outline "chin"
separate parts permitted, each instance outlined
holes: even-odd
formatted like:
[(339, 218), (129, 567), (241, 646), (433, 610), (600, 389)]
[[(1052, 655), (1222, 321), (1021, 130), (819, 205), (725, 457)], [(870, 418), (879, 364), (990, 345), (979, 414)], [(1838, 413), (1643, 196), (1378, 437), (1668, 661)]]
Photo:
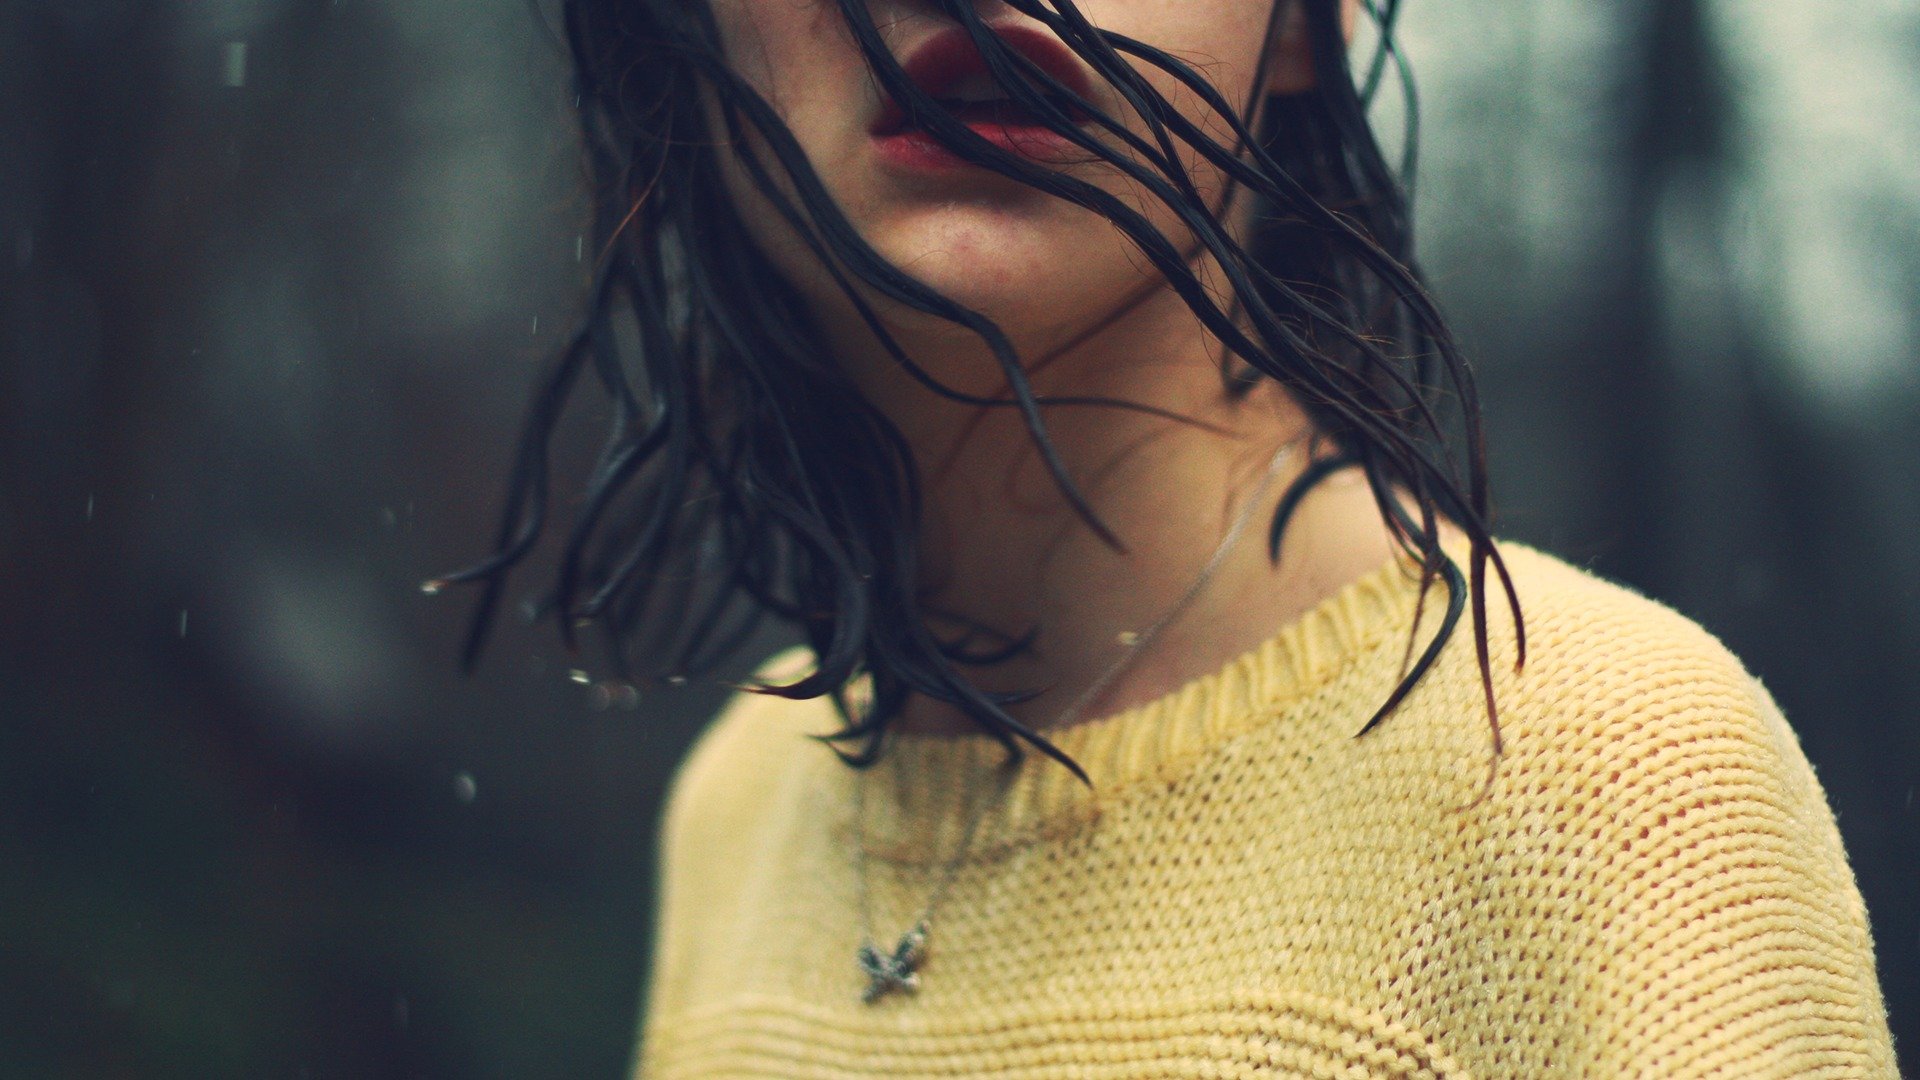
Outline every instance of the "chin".
[[(940, 209), (937, 220), (921, 219), (874, 237), (877, 250), (905, 272), (953, 301), (990, 318), (1025, 348), (1096, 318), (1099, 312), (1120, 303), (1148, 279), (1139, 270), (1148, 264), (1107, 221), (1055, 203), (1051, 213), (1033, 215), (993, 208), (950, 206)], [(903, 326), (918, 326), (921, 321), (902, 311)], [(1069, 221), (1062, 208), (1091, 221)]]

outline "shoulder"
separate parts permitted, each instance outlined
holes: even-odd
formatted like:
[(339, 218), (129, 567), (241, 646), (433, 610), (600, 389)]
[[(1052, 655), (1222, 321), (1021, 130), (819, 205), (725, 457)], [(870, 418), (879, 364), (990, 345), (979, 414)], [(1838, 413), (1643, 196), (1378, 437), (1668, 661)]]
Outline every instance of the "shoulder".
[[(766, 793), (775, 789), (801, 765), (829, 755), (812, 737), (833, 732), (839, 725), (831, 705), (825, 699), (797, 701), (743, 689), (735, 692), (697, 738), (676, 771), (668, 792), (662, 836), (668, 855), (698, 844), (699, 837), (716, 838), (739, 834), (758, 815)], [(762, 662), (747, 683), (777, 685), (805, 674), (811, 657), (807, 649), (795, 646)]]
[[(1760, 682), (1713, 635), (1669, 608), (1536, 551), (1506, 546), (1526, 621), (1529, 657), (1522, 671), (1495, 671), (1505, 746), (1491, 794), (1472, 811), (1483, 893), (1477, 916), (1514, 941), (1514, 969), (1577, 988), (1593, 1021), (1594, 1054), (1610, 1061), (1609, 1075), (1694, 1076), (1704, 1049), (1782, 1065), (1764, 1075), (1803, 1075), (1785, 1067), (1833, 1054), (1884, 1061), (1886, 1035), (1866, 918), (1831, 811), (1793, 732)], [(1778, 1017), (1729, 1035), (1724, 1016)]]
[(1723, 643), (1695, 622), (1661, 603), (1538, 551), (1510, 544), (1502, 548), (1513, 572), (1526, 627), (1527, 655), (1523, 669), (1496, 669), (1496, 697), (1505, 729), (1507, 754), (1502, 762), (1537, 800), (1552, 794), (1572, 808), (1618, 816), (1638, 808), (1656, 814), (1674, 802), (1696, 802), (1704, 792), (1739, 792), (1732, 802), (1764, 815), (1780, 810), (1831, 819), (1796, 737), (1765, 687)]
[[(1505, 673), (1502, 698), (1512, 703), (1517, 720), (1602, 723), (1622, 737), (1635, 725), (1669, 724), (1715, 716), (1763, 736), (1763, 717), (1773, 709), (1770, 697), (1737, 657), (1711, 633), (1677, 611), (1628, 588), (1523, 545), (1502, 545), (1524, 618), (1526, 649), (1525, 667)], [(1493, 638), (1508, 649), (1508, 667), (1516, 659), (1515, 636), (1505, 622), (1497, 618)], [(1502, 596), (1489, 572), (1489, 611), (1495, 611)]]
[[(1537, 550), (1503, 543), (1525, 624), (1526, 663), (1515, 669), (1515, 636), (1504, 614), (1492, 619), (1494, 693), (1503, 748), (1484, 810), (1493, 835), (1518, 843), (1551, 834), (1609, 844), (1623, 839), (1684, 845), (1700, 838), (1695, 830), (1809, 846), (1831, 861), (1843, 860), (1830, 808), (1792, 728), (1761, 681), (1714, 635), (1674, 609)], [(1464, 626), (1448, 649), (1452, 682), (1479, 681), (1469, 631)], [(1483, 765), (1490, 742), (1483, 704), (1460, 731), (1475, 741)], [(1490, 614), (1503, 599), (1489, 572)]]
[[(1771, 874), (1774, 885), (1801, 887), (1849, 885), (1825, 898), (1856, 916), (1849, 871), (1830, 807), (1793, 731), (1763, 684), (1712, 634), (1672, 609), (1538, 552), (1516, 548), (1512, 557), (1528, 632), (1528, 659), (1523, 670), (1501, 672), (1495, 689), (1505, 736), (1493, 800), (1483, 809), (1494, 851), (1570, 860), (1561, 871), (1612, 888), (1677, 887), (1696, 873), (1724, 882), (1726, 872)], [(1611, 854), (1603, 859), (1573, 858), (1578, 852)]]
[[(655, 1033), (684, 1007), (697, 982), (712, 975), (707, 949), (738, 929), (734, 923), (744, 897), (779, 858), (770, 853), (790, 852), (794, 833), (819, 817), (809, 799), (831, 751), (806, 737), (834, 730), (833, 711), (824, 701), (797, 701), (743, 691), (736, 693), (703, 731), (677, 769), (669, 790), (659, 836), (655, 949), (649, 995), (649, 1031)], [(787, 668), (802, 661), (798, 652), (787, 652), (762, 665), (752, 682), (778, 684), (791, 678)]]
[[(1764, 686), (1722, 642), (1690, 618), (1633, 590), (1524, 545), (1504, 543), (1498, 546), (1513, 582), (1524, 626), (1525, 659), (1495, 571), (1487, 569), (1488, 645), (1501, 750), (1493, 783), (1478, 804), (1495, 836), (1507, 836), (1507, 826), (1520, 821), (1536, 838), (1544, 825), (1582, 835), (1627, 824), (1644, 815), (1681, 820), (1672, 810), (1713, 796), (1720, 812), (1769, 818), (1783, 813), (1806, 820), (1832, 819), (1797, 740)], [(1411, 715), (1437, 736), (1410, 730), (1406, 738), (1433, 738), (1432, 750), (1459, 764), (1454, 792), (1464, 804), (1481, 792), (1488, 779), (1492, 738), (1470, 619), (1463, 618), (1425, 686), (1408, 699)]]

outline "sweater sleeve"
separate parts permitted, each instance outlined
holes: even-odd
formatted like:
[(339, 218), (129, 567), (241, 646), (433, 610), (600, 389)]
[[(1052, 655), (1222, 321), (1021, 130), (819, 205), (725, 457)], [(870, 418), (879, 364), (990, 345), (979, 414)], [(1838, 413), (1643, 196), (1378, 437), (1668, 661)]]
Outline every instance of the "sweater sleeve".
[(1577, 827), (1589, 855), (1575, 864), (1587, 868), (1554, 886), (1573, 902), (1561, 975), (1570, 983), (1582, 1037), (1575, 1074), (1619, 1078), (1781, 1080), (1822, 1077), (1894, 1080), (1895, 1068), (1865, 912), (1830, 809), (1795, 736), (1764, 689), (1727, 656), (1697, 676), (1661, 683), (1600, 710), (1595, 751), (1572, 787), (1586, 802)]

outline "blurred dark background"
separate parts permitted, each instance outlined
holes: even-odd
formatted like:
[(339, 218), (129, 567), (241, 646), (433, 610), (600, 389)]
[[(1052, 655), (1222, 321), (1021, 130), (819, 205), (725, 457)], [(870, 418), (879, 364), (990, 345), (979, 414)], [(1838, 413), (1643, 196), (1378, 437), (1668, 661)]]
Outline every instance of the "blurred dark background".
[[(649, 931), (653, 825), (666, 776), (721, 690), (695, 685), (630, 701), (572, 680), (573, 661), (540, 633), (511, 624), (476, 678), (459, 678), (452, 662), (466, 599), (422, 597), (416, 583), (482, 553), (529, 380), (577, 312), (582, 205), (561, 55), (522, 0), (8, 0), (0, 6), (0, 1077), (42, 1078), (619, 1078), (630, 1054)], [(1780, 698), (1831, 797), (1874, 923), (1883, 981), (1909, 1069), (1920, 1052), (1920, 725), (1920, 486), (1920, 77), (1920, 8), (1899, 0), (1804, 6), (1729, 0), (1415, 0), (1406, 34), (1425, 96), (1421, 207), (1427, 266), (1481, 364), (1508, 535), (1539, 544), (1677, 606), (1726, 639)]]

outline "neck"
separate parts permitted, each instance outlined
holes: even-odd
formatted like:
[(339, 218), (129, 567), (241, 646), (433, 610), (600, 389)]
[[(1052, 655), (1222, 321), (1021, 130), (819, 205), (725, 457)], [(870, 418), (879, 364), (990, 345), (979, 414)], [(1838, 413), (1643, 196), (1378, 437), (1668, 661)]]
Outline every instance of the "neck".
[[(1266, 522), (1287, 484), (1307, 464), (1309, 419), (1282, 389), (1268, 382), (1236, 400), (1219, 372), (1223, 349), (1169, 290), (1159, 289), (1093, 333), (1063, 343), (1039, 335), (1018, 344), (1038, 398), (1102, 398), (1131, 405), (1043, 405), (1049, 436), (1080, 492), (1123, 548), (1101, 539), (1060, 492), (1017, 411), (951, 402), (922, 387), (872, 347), (849, 350), (861, 386), (910, 440), (926, 497), (920, 535), (923, 604), (933, 630), (949, 641), (973, 631), (971, 650), (984, 652), (1033, 632), (1032, 646), (1003, 662), (962, 670), (985, 691), (1041, 691), (1008, 710), (1020, 721), (1041, 730), (1093, 718), (1159, 696), (1251, 649), (1338, 586), (1383, 563), (1389, 551), (1364, 486), (1338, 485), (1310, 498), (1295, 517), (1279, 567), (1266, 558)], [(984, 347), (951, 332), (903, 333), (898, 338), (914, 358), (949, 385), (980, 396), (1010, 396)], [(904, 729), (945, 733), (975, 730), (957, 708), (916, 698), (903, 716)], [(1243, 510), (1253, 519), (1210, 573), (1206, 569)], [(1108, 681), (1105, 677), (1139, 633), (1157, 625), (1159, 631)], [(1268, 483), (1270, 461), (1290, 442), (1295, 446)], [(1183, 606), (1181, 600), (1205, 573), (1202, 588)]]

